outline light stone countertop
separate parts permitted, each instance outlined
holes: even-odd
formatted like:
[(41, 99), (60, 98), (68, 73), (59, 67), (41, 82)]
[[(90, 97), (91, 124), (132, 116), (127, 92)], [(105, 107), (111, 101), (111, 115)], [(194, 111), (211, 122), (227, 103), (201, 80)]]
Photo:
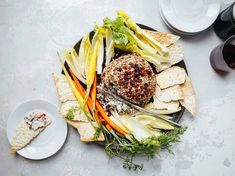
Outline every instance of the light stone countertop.
[[(19, 104), (31, 99), (44, 99), (58, 106), (59, 104), (51, 73), (62, 71), (56, 58), (56, 51), (72, 47), (86, 32), (91, 30), (96, 22), (100, 23), (103, 18), (107, 16), (114, 17), (117, 9), (125, 9), (136, 22), (145, 24), (161, 31), (171, 32), (162, 21), (160, 17), (157, 0), (126, 0), (122, 1), (108, 0), (33, 0), (0, 0), (0, 117), (0, 176), (40, 176), (44, 175), (57, 176), (89, 176), (93, 175), (114, 176), (126, 175), (165, 176), (223, 176), (234, 175), (235, 169), (235, 71), (225, 76), (221, 76), (214, 72), (209, 63), (209, 55), (212, 49), (222, 41), (215, 34), (212, 28), (193, 36), (180, 38), (185, 54), (185, 62), (196, 91), (198, 112), (195, 118), (191, 117), (188, 112), (184, 114), (181, 123), (190, 127), (182, 137), (182, 142), (173, 146), (174, 156), (163, 151), (160, 157), (148, 160), (139, 156), (138, 161), (144, 163), (144, 170), (137, 172), (129, 171), (122, 168), (122, 161), (118, 159), (109, 159), (104, 153), (102, 148), (95, 145), (88, 145), (80, 142), (76, 130), (69, 128), (67, 140), (62, 149), (53, 157), (40, 161), (32, 161), (19, 156), (13, 156), (8, 153), (9, 145), (6, 135), (6, 126), (9, 115)], [(222, 8), (226, 7), (232, 1), (227, 0), (223, 2)]]

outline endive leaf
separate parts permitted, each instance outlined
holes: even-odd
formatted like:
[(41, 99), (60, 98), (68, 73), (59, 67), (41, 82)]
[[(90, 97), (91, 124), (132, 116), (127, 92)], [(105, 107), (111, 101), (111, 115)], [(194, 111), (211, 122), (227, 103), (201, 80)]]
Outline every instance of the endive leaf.
[(138, 115), (137, 118), (140, 122), (144, 121), (142, 122), (146, 125), (152, 126), (150, 127), (154, 128), (168, 130), (172, 130), (175, 128), (172, 125), (167, 122), (164, 121), (158, 118), (152, 117), (154, 116), (146, 115)]
[(79, 53), (79, 64), (81, 68), (82, 76), (83, 74), (86, 79), (87, 79), (87, 65), (90, 58), (90, 57), (92, 50), (92, 46), (90, 42), (89, 35), (89, 33), (87, 33), (83, 38), (80, 46)]
[(106, 54), (105, 52), (106, 56), (105, 66), (106, 64), (106, 66), (110, 63), (111, 59), (114, 55), (114, 43), (112, 37), (112, 31), (109, 29), (107, 29), (106, 32)]
[(125, 118), (126, 122), (127, 123), (125, 123), (127, 127), (131, 132), (134, 137), (139, 141), (141, 141), (142, 140), (150, 137), (153, 136), (153, 133), (147, 128), (143, 125), (137, 121), (131, 118)]
[(137, 34), (141, 36), (141, 38), (142, 38), (158, 51), (161, 55), (165, 56), (166, 54), (167, 56), (169, 51), (168, 48), (164, 46), (157, 41), (149, 35), (136, 24), (125, 11), (121, 11), (121, 10), (117, 12), (117, 14), (120, 18), (121, 16), (125, 22), (125, 24)]
[(70, 53), (66, 50), (64, 50), (64, 53), (65, 59), (70, 68), (79, 80), (83, 82), (84, 83), (86, 82), (82, 75), (80, 71), (80, 69), (76, 63), (76, 62), (75, 58), (72, 57)]
[[(57, 53), (59, 58), (59, 60), (60, 62), (65, 75), (71, 88), (73, 93), (81, 107), (83, 104), (83, 98), (82, 96), (78, 91), (74, 83), (66, 69), (62, 60), (61, 59), (59, 55), (59, 53)], [(82, 110), (84, 111), (84, 112), (89, 122), (90, 121), (93, 119), (88, 109), (87, 105), (86, 104)]]
[(103, 39), (103, 35), (97, 31), (94, 36), (92, 40), (92, 47), (94, 48), (96, 43), (98, 43), (97, 59), (97, 66), (96, 71), (97, 69), (97, 74), (101, 74), (102, 70), (102, 66), (104, 58), (104, 48)]
[(76, 70), (79, 74), (79, 75), (78, 79), (85, 84), (86, 84), (86, 77), (85, 73), (86, 73), (85, 69), (86, 64), (85, 60), (83, 60), (84, 58), (79, 57), (76, 52), (74, 48), (73, 47), (70, 54), (74, 65), (74, 66)]

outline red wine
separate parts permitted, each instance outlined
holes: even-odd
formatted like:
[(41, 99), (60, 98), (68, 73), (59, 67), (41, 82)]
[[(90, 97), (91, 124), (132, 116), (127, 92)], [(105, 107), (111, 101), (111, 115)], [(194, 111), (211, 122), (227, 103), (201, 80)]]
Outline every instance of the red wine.
[(215, 48), (213, 50), (210, 55), (210, 63), (213, 68), (218, 71), (229, 72), (230, 72), (233, 70), (235, 70), (235, 35), (228, 39), (223, 43), (219, 45)]
[(235, 70), (235, 45), (231, 44), (233, 43), (227, 43), (229, 44), (225, 44), (223, 50), (223, 56), (225, 61), (228, 65), (229, 67)]
[(220, 38), (225, 39), (229, 38), (230, 36), (235, 35), (235, 3), (234, 3), (226, 9), (220, 13), (213, 25), (215, 32)]

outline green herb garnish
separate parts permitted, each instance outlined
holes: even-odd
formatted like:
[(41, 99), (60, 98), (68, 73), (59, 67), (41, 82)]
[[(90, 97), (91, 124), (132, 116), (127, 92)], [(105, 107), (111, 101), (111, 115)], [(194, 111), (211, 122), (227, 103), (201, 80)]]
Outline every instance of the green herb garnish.
[(69, 110), (65, 116), (64, 118), (67, 120), (73, 120), (73, 119), (75, 115), (76, 111), (77, 111), (80, 109), (76, 106), (75, 106), (70, 109)]
[(95, 133), (93, 137), (94, 140), (97, 140), (103, 131), (102, 126), (98, 127), (95, 127)]
[(141, 141), (140, 142), (134, 139), (133, 141), (129, 141), (119, 136), (118, 139), (115, 137), (111, 140), (106, 139), (106, 141), (110, 141), (106, 144), (105, 149), (105, 151), (107, 155), (111, 158), (116, 157), (118, 157), (124, 160), (123, 165), (124, 168), (127, 168), (131, 170), (138, 170), (136, 169), (142, 170), (143, 166), (143, 164), (138, 164), (134, 163), (133, 159), (137, 154), (141, 154), (147, 156), (148, 158), (152, 158), (157, 155), (158, 155), (161, 149), (166, 150), (170, 153), (173, 154), (171, 147), (173, 143), (180, 142), (180, 136), (184, 133), (187, 128), (185, 127), (183, 128), (176, 128), (172, 131), (162, 132), (160, 136), (153, 136), (145, 139)]

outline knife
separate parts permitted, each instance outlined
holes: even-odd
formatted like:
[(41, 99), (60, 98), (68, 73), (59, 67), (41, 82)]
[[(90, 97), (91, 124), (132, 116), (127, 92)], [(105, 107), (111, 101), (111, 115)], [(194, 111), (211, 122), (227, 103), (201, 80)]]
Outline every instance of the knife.
[(169, 123), (174, 125), (178, 127), (181, 127), (181, 125), (175, 122), (168, 119), (162, 117), (158, 114), (152, 111), (148, 110), (145, 109), (128, 101), (118, 96), (107, 89), (105, 88), (100, 89), (102, 88), (99, 89), (99, 90), (111, 96), (117, 100), (124, 103), (130, 107), (142, 112), (143, 112), (149, 115), (153, 116), (162, 120)]

